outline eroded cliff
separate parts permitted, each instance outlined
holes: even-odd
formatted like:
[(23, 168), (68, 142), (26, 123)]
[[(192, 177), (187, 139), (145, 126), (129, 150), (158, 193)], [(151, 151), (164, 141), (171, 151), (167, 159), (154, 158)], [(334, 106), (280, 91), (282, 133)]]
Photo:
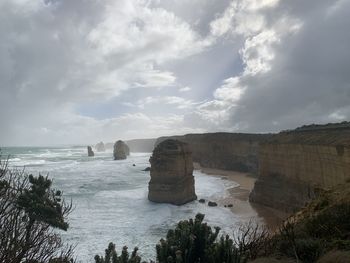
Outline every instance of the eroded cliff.
[(198, 162), (203, 167), (220, 169), (256, 173), (258, 169), (258, 158), (257, 156), (259, 143), (269, 138), (272, 135), (264, 134), (251, 134), (229, 133), (207, 133), (205, 134), (190, 134), (182, 136), (161, 137), (157, 140), (156, 145), (168, 138), (176, 139), (189, 144), (192, 150), (192, 157), (194, 162)]
[(282, 132), (272, 137), (267, 141), (260, 144), (259, 151), (259, 176), (254, 188), (250, 196), (251, 201), (290, 212), (301, 208), (314, 197), (319, 191), (319, 189), (327, 189), (350, 180), (350, 126), (344, 126), (340, 128), (336, 126), (321, 126), (309, 127), (301, 128), (294, 131)]

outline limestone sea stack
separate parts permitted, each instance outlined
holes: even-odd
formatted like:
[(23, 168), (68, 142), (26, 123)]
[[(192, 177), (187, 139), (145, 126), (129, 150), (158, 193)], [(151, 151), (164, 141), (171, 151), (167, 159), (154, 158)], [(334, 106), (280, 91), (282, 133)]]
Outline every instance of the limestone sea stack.
[(113, 152), (114, 160), (121, 160), (125, 159), (130, 155), (130, 151), (128, 145), (124, 142), (120, 140), (118, 140), (114, 145), (114, 150)]
[(103, 142), (102, 141), (98, 143), (95, 145), (95, 148), (98, 153), (99, 152), (105, 152), (105, 146)]
[(156, 146), (150, 159), (151, 167), (150, 173), (151, 177), (149, 184), (149, 189), (148, 200), (159, 203), (170, 203), (176, 205), (181, 205), (197, 199), (195, 192), (195, 187), (194, 183), (192, 153), (188, 144), (177, 140), (167, 139)]
[(93, 157), (94, 155), (94, 153), (91, 147), (92, 146), (87, 146), (88, 155), (89, 157)]

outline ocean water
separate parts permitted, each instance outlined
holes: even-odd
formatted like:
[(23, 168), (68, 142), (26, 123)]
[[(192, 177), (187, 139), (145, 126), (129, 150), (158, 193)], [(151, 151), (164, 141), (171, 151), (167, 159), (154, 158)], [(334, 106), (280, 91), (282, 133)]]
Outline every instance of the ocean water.
[[(74, 209), (69, 218), (70, 227), (67, 232), (61, 232), (66, 243), (76, 245), (76, 255), (79, 262), (94, 262), (93, 258), (95, 254), (102, 254), (110, 241), (115, 242), (119, 250), (126, 244), (131, 251), (136, 245), (143, 259), (155, 259), (155, 246), (160, 239), (165, 236), (168, 229), (173, 228), (178, 221), (194, 217), (198, 212), (206, 214), (205, 221), (212, 225), (221, 227), (223, 233), (231, 234), (236, 224), (247, 219), (238, 215), (233, 214), (229, 209), (222, 207), (209, 207), (196, 201), (180, 206), (176, 206), (168, 204), (156, 204), (148, 201), (147, 197), (150, 174), (141, 170), (150, 165), (148, 159), (152, 153), (132, 153), (127, 160), (114, 161), (112, 157), (112, 150), (101, 153), (95, 153), (95, 157), (87, 157), (86, 147), (75, 146), (77, 147), (35, 148), (24, 147), (8, 148), (2, 148), (2, 155), (10, 155), (10, 167), (24, 167), (28, 173), (48, 175), (53, 181), (54, 188), (62, 190), (67, 201), (72, 200)], [(227, 189), (236, 186), (234, 182), (211, 176), (195, 171), (195, 185), (198, 198), (217, 200), (227, 194)]]

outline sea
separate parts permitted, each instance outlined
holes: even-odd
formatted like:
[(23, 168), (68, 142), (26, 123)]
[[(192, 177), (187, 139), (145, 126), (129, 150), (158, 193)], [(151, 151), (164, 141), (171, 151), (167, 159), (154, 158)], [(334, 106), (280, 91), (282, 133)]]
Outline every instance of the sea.
[[(53, 188), (62, 190), (66, 201), (72, 201), (74, 208), (68, 219), (69, 225), (68, 231), (62, 231), (62, 237), (66, 243), (74, 245), (77, 262), (94, 262), (94, 256), (98, 254), (102, 255), (110, 242), (115, 242), (119, 253), (124, 245), (128, 246), (130, 254), (134, 247), (138, 247), (143, 260), (155, 259), (155, 247), (161, 238), (165, 238), (168, 230), (175, 227), (177, 221), (193, 218), (198, 213), (205, 213), (205, 221), (212, 226), (220, 226), (222, 234), (231, 234), (237, 224), (247, 219), (233, 213), (227, 207), (210, 207), (197, 201), (180, 206), (150, 202), (147, 198), (150, 173), (142, 170), (150, 166), (149, 160), (151, 153), (131, 153), (128, 159), (115, 161), (112, 156), (112, 150), (104, 152), (95, 152), (95, 157), (87, 157), (87, 148), (82, 146), (67, 146), (63, 147), (10, 147), (1, 149), (2, 156), (9, 156), (10, 167), (24, 169), (27, 173), (47, 175), (53, 180)], [(239, 185), (234, 182), (217, 177), (207, 175), (195, 169), (194, 173), (196, 193), (198, 197), (213, 201), (218, 200), (228, 194), (228, 189)]]

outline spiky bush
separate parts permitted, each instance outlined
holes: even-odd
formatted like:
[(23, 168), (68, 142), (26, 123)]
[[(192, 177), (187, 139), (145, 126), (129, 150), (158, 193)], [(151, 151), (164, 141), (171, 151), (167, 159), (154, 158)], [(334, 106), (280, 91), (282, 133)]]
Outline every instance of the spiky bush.
[[(179, 222), (174, 229), (169, 230), (165, 239), (160, 240), (156, 247), (157, 262), (162, 263), (195, 263), (199, 262), (212, 263), (245, 263), (249, 258), (249, 251), (247, 243), (238, 248), (233, 240), (228, 235), (219, 237), (220, 228), (216, 227), (213, 228), (203, 222), (204, 214), (197, 214), (195, 219), (184, 220)], [(122, 254), (118, 257), (114, 243), (110, 243), (108, 247), (105, 251), (105, 257), (95, 255), (95, 263), (137, 263), (141, 262), (141, 258), (137, 254), (137, 248), (135, 248), (130, 258), (126, 247), (123, 248)], [(241, 240), (248, 241), (247, 237)]]
[(169, 230), (166, 239), (161, 239), (159, 243), (156, 247), (157, 259), (161, 263), (173, 262), (180, 263), (185, 263), (206, 262), (210, 263), (219, 262), (234, 263), (245, 262), (244, 256), (239, 253), (238, 249), (234, 246), (234, 242), (227, 236), (223, 236), (217, 240), (220, 230), (219, 226), (213, 229), (205, 223), (203, 223), (204, 215), (202, 214), (197, 214), (195, 219), (180, 221), (174, 230)]
[(105, 251), (105, 257), (97, 255), (95, 257), (95, 262), (98, 263), (139, 263), (141, 262), (141, 258), (137, 255), (138, 248), (136, 246), (134, 249), (130, 257), (128, 250), (128, 247), (124, 246), (123, 248), (120, 256), (117, 255), (115, 244), (111, 242), (112, 243), (109, 243), (108, 247)]

